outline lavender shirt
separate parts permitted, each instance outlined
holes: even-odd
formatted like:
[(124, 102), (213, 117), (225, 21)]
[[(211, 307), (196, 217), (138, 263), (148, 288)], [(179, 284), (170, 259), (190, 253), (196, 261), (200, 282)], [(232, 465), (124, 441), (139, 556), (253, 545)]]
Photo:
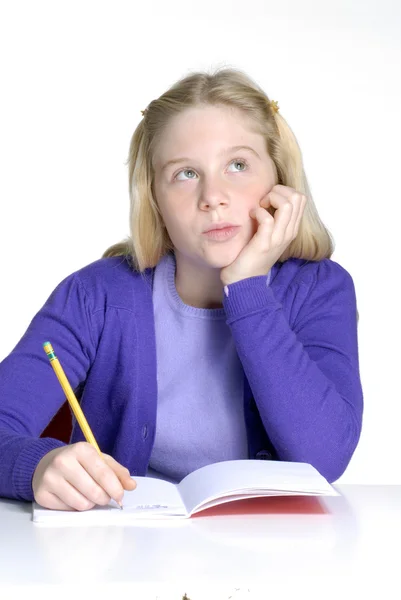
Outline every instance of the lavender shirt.
[[(218, 461), (248, 458), (247, 435), (244, 414), (244, 375), (224, 309), (201, 309), (184, 304), (177, 292), (175, 284), (176, 264), (174, 254), (169, 252), (157, 265), (154, 279), (153, 294), (156, 340), (158, 397), (157, 404), (157, 419), (155, 441), (150, 460), (148, 475), (178, 482), (189, 473), (205, 465)], [(270, 281), (270, 271), (265, 282)]]

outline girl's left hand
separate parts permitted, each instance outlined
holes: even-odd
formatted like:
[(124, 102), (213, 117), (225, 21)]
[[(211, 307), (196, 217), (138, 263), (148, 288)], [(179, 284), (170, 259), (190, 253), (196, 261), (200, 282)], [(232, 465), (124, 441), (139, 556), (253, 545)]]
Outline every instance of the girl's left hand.
[[(257, 231), (249, 242), (242, 250), (233, 263), (223, 268), (220, 273), (220, 278), (224, 286), (246, 278), (257, 276), (267, 275), (271, 268), (298, 234), (299, 226), (307, 200), (306, 196), (287, 186), (275, 185), (271, 190), (260, 202), (258, 208), (250, 210), (250, 216), (258, 221)], [(269, 205), (277, 209), (272, 217), (268, 210)]]

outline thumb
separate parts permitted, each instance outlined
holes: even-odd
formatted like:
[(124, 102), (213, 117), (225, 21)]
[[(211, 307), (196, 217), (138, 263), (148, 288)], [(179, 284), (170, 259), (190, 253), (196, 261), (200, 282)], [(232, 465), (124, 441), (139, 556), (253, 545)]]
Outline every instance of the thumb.
[(129, 470), (125, 467), (119, 463), (111, 456), (106, 454), (102, 454), (105, 461), (112, 469), (114, 471), (121, 483), (121, 484), (125, 490), (131, 490), (135, 489), (137, 484), (135, 480), (131, 478)]

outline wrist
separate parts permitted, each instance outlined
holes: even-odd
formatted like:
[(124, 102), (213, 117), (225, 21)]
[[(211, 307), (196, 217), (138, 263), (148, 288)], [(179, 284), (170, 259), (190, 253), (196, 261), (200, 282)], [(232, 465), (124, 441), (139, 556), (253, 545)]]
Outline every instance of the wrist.
[(220, 278), (222, 283), (224, 287), (240, 281), (256, 277), (267, 277), (269, 273), (269, 271), (267, 272), (260, 272), (249, 274), (242, 276), (221, 276)]

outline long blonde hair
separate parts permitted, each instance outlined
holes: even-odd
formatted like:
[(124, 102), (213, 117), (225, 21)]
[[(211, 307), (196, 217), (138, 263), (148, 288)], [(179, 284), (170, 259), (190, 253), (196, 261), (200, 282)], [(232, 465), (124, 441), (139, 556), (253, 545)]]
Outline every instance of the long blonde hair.
[(313, 201), (303, 167), (302, 155), (294, 134), (280, 113), (273, 110), (270, 100), (261, 88), (244, 73), (235, 69), (223, 68), (211, 74), (200, 72), (193, 73), (181, 79), (163, 94), (148, 105), (143, 118), (135, 130), (131, 139), (127, 163), (129, 168), (130, 224), (130, 237), (110, 247), (104, 252), (103, 257), (126, 255), (131, 257), (134, 268), (141, 272), (150, 267), (154, 267), (168, 251), (173, 250), (173, 245), (164, 224), (152, 189), (154, 175), (152, 159), (155, 148), (169, 120), (186, 109), (202, 105), (223, 106), (239, 109), (253, 120), (259, 133), (265, 138), (268, 152), (276, 167), (279, 184), (289, 186), (308, 197), (297, 235), (278, 260), (282, 262), (292, 257), (316, 261), (331, 257), (334, 249), (331, 235), (322, 222)]

